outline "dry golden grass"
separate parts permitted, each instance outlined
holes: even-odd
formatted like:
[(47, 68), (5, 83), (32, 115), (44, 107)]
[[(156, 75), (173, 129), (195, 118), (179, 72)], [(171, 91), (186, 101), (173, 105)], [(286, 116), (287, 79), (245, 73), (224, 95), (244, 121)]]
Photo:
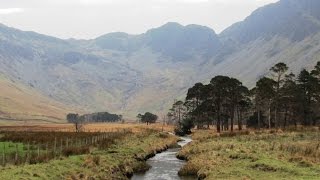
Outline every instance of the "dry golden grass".
[[(126, 123), (95, 123), (93, 124), (85, 124), (83, 130), (87, 132), (113, 132), (125, 129), (130, 130), (133, 132), (139, 132), (145, 129), (153, 129), (161, 131), (173, 132), (174, 126), (168, 125), (163, 125), (159, 123), (157, 123), (149, 125), (144, 124)], [(25, 124), (27, 125), (13, 126), (0, 126), (0, 131), (60, 131), (67, 132), (74, 131), (75, 129), (73, 124), (39, 124), (29, 125)]]
[(192, 136), (194, 141), (185, 147), (179, 152), (178, 156), (188, 160), (188, 163), (180, 170), (180, 174), (189, 174), (196, 175), (200, 178), (213, 179), (317, 179), (320, 175), (320, 133), (319, 128), (300, 128), (299, 130), (293, 131), (274, 130), (248, 131), (230, 133), (226, 132), (219, 134), (212, 131), (204, 130), (195, 131)]
[(0, 124), (20, 124), (24, 121), (33, 122), (40, 122), (44, 123), (51, 122), (63, 122), (67, 113), (67, 112), (71, 112), (71, 108), (66, 106), (51, 99), (43, 95), (39, 92), (35, 90), (30, 87), (27, 87), (17, 82), (13, 82), (9, 80), (0, 74), (0, 120)]

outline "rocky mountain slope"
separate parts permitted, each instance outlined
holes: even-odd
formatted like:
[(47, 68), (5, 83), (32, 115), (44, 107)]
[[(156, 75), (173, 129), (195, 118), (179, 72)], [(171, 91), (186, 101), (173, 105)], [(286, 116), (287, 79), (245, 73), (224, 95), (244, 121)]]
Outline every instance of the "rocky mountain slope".
[[(13, 80), (39, 92), (51, 100), (62, 103), (69, 107), (81, 108), (84, 112), (101, 111), (108, 111), (116, 113), (123, 113), (126, 117), (133, 118), (137, 113), (147, 111), (162, 112), (168, 108), (175, 98), (181, 98), (185, 91), (197, 81), (207, 81), (215, 75), (222, 74), (236, 77), (244, 81), (246, 85), (252, 86), (257, 79), (266, 74), (271, 66), (280, 61), (285, 61), (295, 73), (302, 68), (314, 66), (315, 62), (320, 60), (320, 2), (316, 0), (281, 0), (280, 2), (268, 5), (257, 10), (243, 21), (235, 24), (218, 35), (211, 28), (195, 25), (182, 26), (176, 23), (168, 23), (158, 28), (152, 29), (143, 34), (137, 35), (131, 35), (124, 33), (112, 33), (90, 40), (63, 40), (31, 32), (26, 32), (0, 25), (0, 73)], [(4, 111), (1, 105), (0, 111)]]
[[(320, 2), (316, 0), (282, 0), (277, 3), (268, 5), (259, 9), (254, 12), (242, 22), (237, 23), (223, 31), (219, 36), (220, 40), (224, 43), (225, 49), (228, 53), (219, 57), (221, 59), (214, 59), (213, 64), (216, 61), (222, 62), (207, 71), (216, 71), (219, 73), (223, 72), (230, 75), (238, 77), (249, 85), (253, 85), (256, 80), (267, 72), (271, 66), (280, 61), (287, 63), (291, 68), (295, 72), (315, 65), (316, 61), (320, 61), (320, 48), (319, 44), (320, 32)], [(212, 62), (206, 65), (212, 67)]]

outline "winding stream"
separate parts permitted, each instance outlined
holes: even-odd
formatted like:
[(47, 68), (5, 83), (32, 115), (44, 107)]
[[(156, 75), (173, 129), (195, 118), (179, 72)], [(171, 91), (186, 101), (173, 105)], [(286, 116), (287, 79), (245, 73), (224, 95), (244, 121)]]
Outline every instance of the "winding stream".
[[(180, 177), (178, 176), (178, 172), (180, 169), (186, 162), (182, 160), (180, 160), (176, 158), (176, 153), (181, 149), (179, 148), (173, 148), (158, 154), (152, 158), (150, 158), (147, 162), (151, 167), (147, 172), (140, 174), (135, 174), (132, 178), (132, 180), (193, 180), (196, 178), (188, 177)], [(192, 141), (190, 137), (181, 137), (182, 141), (178, 142), (179, 146), (183, 146)]]

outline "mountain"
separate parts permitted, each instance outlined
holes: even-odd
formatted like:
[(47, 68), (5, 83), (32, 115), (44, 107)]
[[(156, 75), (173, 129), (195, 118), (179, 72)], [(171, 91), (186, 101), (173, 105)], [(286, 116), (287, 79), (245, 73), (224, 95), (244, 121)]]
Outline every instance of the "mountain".
[[(39, 34), (34, 32), (26, 32), (0, 25), (0, 73), (6, 77), (6, 82), (32, 90), (35, 96), (47, 98), (44, 102), (53, 102), (64, 106), (66, 110), (83, 112), (106, 111), (114, 113), (122, 113), (128, 118), (134, 118), (136, 114), (148, 111), (161, 113), (167, 110), (175, 98), (182, 98), (188, 88), (198, 81), (206, 82), (215, 75), (220, 74), (234, 76), (245, 82), (247, 86), (252, 87), (258, 78), (267, 74), (271, 66), (280, 61), (287, 63), (291, 68), (293, 72), (298, 72), (301, 68), (314, 66), (316, 61), (320, 61), (320, 2), (316, 0), (281, 0), (281, 1), (259, 8), (244, 20), (233, 25), (218, 35), (211, 29), (207, 27), (196, 25), (183, 26), (172, 22), (138, 35), (132, 35), (121, 32), (110, 33), (90, 40), (64, 40)], [(0, 103), (0, 118), (7, 111)], [(8, 103), (4, 93), (3, 104)], [(30, 93), (23, 93), (23, 97), (30, 96)], [(35, 110), (30, 110), (30, 114), (37, 114)], [(63, 119), (62, 115), (58, 115), (60, 119)], [(13, 94), (9, 99), (14, 99)]]
[(218, 37), (214, 31), (209, 28), (203, 26), (193, 25), (183, 26), (179, 24), (175, 23), (168, 23), (160, 28), (153, 29), (148, 31), (145, 35), (144, 39), (146, 39), (146, 45), (152, 48), (153, 52), (160, 53), (166, 57), (170, 57), (174, 60), (178, 61), (191, 60), (190, 58), (194, 58), (194, 54), (202, 55), (202, 58), (208, 58), (212, 56), (217, 50), (220, 46), (220, 42)]
[(65, 105), (43, 95), (36, 90), (30, 87), (25, 86), (13, 80), (9, 79), (3, 75), (0, 75), (0, 108), (1, 106), (0, 115), (0, 125), (7, 124), (5, 125), (16, 123), (14, 124), (20, 123), (18, 124), (24, 123), (23, 121), (42, 123), (52, 123), (63, 122), (62, 119), (64, 119), (66, 113), (70, 111), (75, 110), (65, 106)]
[(256, 40), (260, 38), (272, 38), (276, 36), (288, 39), (292, 41), (302, 41), (307, 37), (315, 34), (319, 32), (320, 28), (319, 20), (320, 18), (319, 8), (320, 6), (320, 2), (316, 0), (282, 0), (280, 2), (263, 7), (253, 12), (251, 16), (247, 17), (243, 22), (236, 23), (221, 33), (221, 37), (227, 38), (238, 43), (247, 43)]
[[(191, 71), (191, 67), (197, 65), (199, 61), (192, 61), (197, 59), (204, 60), (209, 56), (206, 49), (212, 50), (218, 48), (219, 42), (216, 34), (208, 28), (195, 25), (184, 26), (174, 23), (169, 23), (159, 28), (151, 30), (144, 34), (135, 36), (122, 33), (113, 33), (91, 40), (63, 40), (31, 32), (26, 32), (0, 25), (0, 73), (20, 83), (38, 90), (49, 98), (71, 107), (78, 107), (87, 112), (98, 111), (108, 111), (118, 113), (126, 112), (129, 116), (134, 117), (135, 113), (150, 110), (158, 110), (189, 86), (189, 78), (183, 77), (186, 71)], [(163, 40), (164, 35), (172, 33), (176, 34), (168, 42)], [(180, 68), (185, 62), (189, 65), (184, 68)], [(203, 51), (202, 55), (190, 53)], [(181, 45), (179, 49), (172, 48)], [(193, 37), (197, 40), (195, 44)]]
[(183, 26), (177, 23), (170, 22), (166, 24), (159, 28), (152, 29), (148, 31), (144, 34), (134, 36), (124, 33), (116, 32), (118, 33), (112, 33), (99, 37), (94, 40), (93, 44), (104, 50), (113, 50), (125, 52), (129, 53), (133, 53), (138, 50), (144, 48), (150, 48), (153, 53), (159, 53), (165, 57), (170, 58), (174, 61), (178, 61), (191, 60), (195, 53), (200, 54), (204, 57), (207, 58), (211, 57), (217, 50), (221, 45), (218, 37), (216, 33), (211, 29), (207, 27), (197, 25), (193, 25)]
[(315, 65), (316, 61), (320, 61), (320, 48), (319, 44), (320, 36), (320, 2), (316, 0), (281, 0), (279, 2), (265, 6), (255, 11), (243, 21), (235, 24), (223, 31), (219, 36), (224, 45), (226, 53), (219, 56), (219, 60), (215, 59), (211, 62), (208, 62), (207, 67), (212, 67), (215, 61), (222, 62), (207, 71), (226, 74), (240, 78), (250, 86), (260, 77), (266, 74), (271, 66), (280, 61), (287, 63), (291, 67), (292, 71), (296, 73), (303, 68), (309, 68)]

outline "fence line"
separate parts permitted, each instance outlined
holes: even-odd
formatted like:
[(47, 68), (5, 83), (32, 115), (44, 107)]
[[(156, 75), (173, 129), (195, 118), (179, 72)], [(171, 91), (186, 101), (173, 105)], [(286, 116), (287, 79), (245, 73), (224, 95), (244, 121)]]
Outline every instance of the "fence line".
[(33, 164), (41, 162), (45, 162), (52, 159), (56, 159), (57, 157), (73, 155), (74, 154), (84, 154), (89, 153), (89, 146), (94, 146), (100, 148), (104, 145), (108, 145), (113, 139), (121, 136), (127, 133), (126, 131), (121, 131), (119, 130), (115, 132), (105, 132), (95, 135), (88, 134), (88, 136), (82, 137), (66, 137), (60, 138), (54, 137), (54, 142), (47, 142), (43, 143), (37, 142), (30, 143), (30, 141), (26, 142), (13, 142), (11, 141), (7, 142), (3, 142), (2, 151), (2, 161), (1, 165), (5, 166), (9, 164), (13, 164), (17, 165), (22, 164)]

